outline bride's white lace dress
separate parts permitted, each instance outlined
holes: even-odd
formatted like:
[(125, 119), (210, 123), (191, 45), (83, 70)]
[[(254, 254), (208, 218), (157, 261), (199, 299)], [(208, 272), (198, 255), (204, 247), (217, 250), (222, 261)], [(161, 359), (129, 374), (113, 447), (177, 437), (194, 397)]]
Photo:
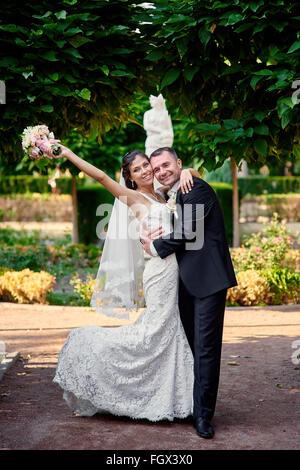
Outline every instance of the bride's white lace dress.
[[(147, 307), (134, 324), (113, 328), (94, 326), (78, 328), (71, 331), (60, 353), (54, 381), (64, 390), (63, 396), (72, 411), (81, 416), (90, 416), (96, 413), (107, 413), (134, 418), (143, 418), (152, 421), (167, 419), (171, 421), (175, 418), (184, 418), (192, 414), (193, 406), (193, 357), (180, 319), (178, 305), (178, 267), (175, 254), (163, 259), (154, 256), (146, 263), (143, 279), (144, 293)], [(163, 225), (166, 234), (171, 231), (169, 210), (164, 205), (153, 201), (148, 216), (148, 222)]]

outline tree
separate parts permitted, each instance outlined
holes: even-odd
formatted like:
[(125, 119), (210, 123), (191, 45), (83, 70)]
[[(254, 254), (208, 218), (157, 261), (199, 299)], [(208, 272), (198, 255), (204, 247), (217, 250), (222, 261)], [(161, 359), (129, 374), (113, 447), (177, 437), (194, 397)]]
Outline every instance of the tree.
[(101, 142), (101, 135), (124, 122), (128, 119), (128, 106), (142, 82), (145, 90), (148, 75), (142, 73), (146, 67), (142, 60), (144, 53), (140, 36), (136, 30), (136, 9), (129, 0), (107, 2), (103, 0), (80, 2), (76, 0), (60, 0), (50, 9), (48, 1), (42, 0), (37, 3), (24, 1), (17, 17), (13, 1), (2, 4), (0, 28), (1, 35), (0, 64), (0, 78), (5, 82), (7, 95), (6, 105), (0, 106), (1, 127), (0, 132), (0, 150), (3, 159), (7, 158), (17, 160), (21, 157), (20, 135), (25, 126), (44, 122), (62, 139), (75, 128), (84, 135), (96, 134)]
[(148, 60), (152, 63), (156, 73), (161, 79), (159, 89), (173, 106), (179, 106), (190, 119), (188, 138), (193, 142), (196, 156), (200, 164), (209, 171), (222, 166), (225, 160), (230, 156), (233, 179), (234, 231), (234, 246), (239, 245), (238, 222), (238, 192), (236, 174), (236, 166), (244, 159), (252, 166), (261, 166), (268, 161), (269, 156), (284, 160), (300, 153), (299, 111), (292, 87), (299, 75), (300, 69), (299, 53), (300, 49), (299, 30), (300, 18), (297, 14), (297, 2), (293, 0), (254, 1), (236, 0), (232, 2), (228, 0), (219, 1), (209, 0), (173, 0), (154, 2), (156, 7), (145, 14), (142, 35), (148, 40), (149, 48)]
[[(45, 0), (37, 2), (24, 1), (16, 16), (14, 2), (5, 2), (1, 7), (0, 34), (0, 77), (6, 86), (6, 104), (0, 107), (0, 145), (1, 165), (9, 174), (22, 157), (21, 141), (20, 136), (25, 127), (42, 123), (46, 124), (58, 138), (65, 139), (75, 127), (81, 135), (87, 136), (92, 135), (101, 143), (101, 136), (113, 128), (119, 127), (130, 119), (128, 106), (143, 81), (143, 88), (147, 90), (147, 74), (142, 74), (146, 66), (143, 62), (144, 52), (140, 35), (137, 30), (136, 12), (140, 10), (131, 1), (101, 0), (94, 1), (60, 0), (51, 5)], [(31, 163), (31, 168), (45, 168), (50, 162), (42, 161)], [(69, 169), (74, 177), (78, 173), (76, 168), (70, 165)], [(73, 179), (73, 195), (76, 199), (75, 179)]]

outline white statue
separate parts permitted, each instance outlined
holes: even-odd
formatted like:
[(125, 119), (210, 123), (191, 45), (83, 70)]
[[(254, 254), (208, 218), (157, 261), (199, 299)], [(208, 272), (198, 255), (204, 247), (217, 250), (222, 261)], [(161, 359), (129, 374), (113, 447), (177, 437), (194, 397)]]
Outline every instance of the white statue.
[(151, 95), (149, 100), (152, 108), (144, 113), (143, 125), (147, 135), (145, 146), (145, 152), (147, 156), (150, 156), (153, 151), (161, 147), (172, 147), (174, 135), (172, 126), (172, 122), (167, 110), (164, 97), (160, 94), (158, 97)]
[(238, 170), (237, 171), (237, 177), (248, 177), (249, 175), (248, 170), (248, 166), (246, 161), (244, 160), (242, 160), (240, 169)]

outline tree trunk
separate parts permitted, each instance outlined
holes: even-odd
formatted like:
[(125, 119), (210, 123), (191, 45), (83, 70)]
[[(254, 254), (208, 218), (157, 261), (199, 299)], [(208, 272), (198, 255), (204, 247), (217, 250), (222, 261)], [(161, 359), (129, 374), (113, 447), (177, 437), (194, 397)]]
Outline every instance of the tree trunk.
[(76, 179), (73, 175), (72, 178), (72, 227), (72, 243), (74, 244), (79, 242), (78, 227), (78, 207), (77, 194)]
[(233, 248), (239, 247), (240, 242), (239, 229), (239, 208), (238, 189), (237, 168), (235, 162), (233, 158), (230, 158), (231, 171), (232, 175), (233, 195), (232, 201), (233, 203)]

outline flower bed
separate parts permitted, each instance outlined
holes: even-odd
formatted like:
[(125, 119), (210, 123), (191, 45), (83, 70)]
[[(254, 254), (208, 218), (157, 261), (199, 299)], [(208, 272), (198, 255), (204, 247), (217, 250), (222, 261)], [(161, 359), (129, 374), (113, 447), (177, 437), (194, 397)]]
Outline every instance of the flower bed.
[(228, 290), (227, 301), (229, 305), (264, 305), (298, 303), (300, 300), (300, 251), (297, 247), (297, 242), (288, 232), (284, 223), (278, 221), (278, 216), (275, 212), (271, 222), (267, 225), (263, 231), (252, 235), (245, 243), (242, 247), (232, 250), (231, 254), (238, 281), (238, 286)]
[[(39, 298), (52, 304), (69, 305), (89, 305), (102, 250), (95, 245), (72, 244), (68, 237), (59, 241), (52, 242), (39, 239), (38, 233), (19, 233), (8, 229), (1, 232), (0, 237), (1, 248), (0, 253), (0, 280), (7, 271), (23, 272), (22, 276), (28, 280), (28, 271), (37, 274), (44, 271), (55, 279), (53, 286), (50, 282), (46, 295), (43, 289), (43, 283), (38, 279), (35, 286), (40, 286), (40, 294), (32, 283), (27, 283), (29, 293), (16, 297), (13, 293), (0, 295), (0, 300), (32, 302)], [(232, 258), (239, 285), (228, 290), (227, 301), (227, 306), (238, 306), (267, 305), (296, 303), (300, 302), (300, 252), (296, 240), (288, 232), (284, 223), (279, 223), (276, 213), (271, 221), (262, 232), (252, 235), (242, 246), (231, 251)], [(10, 273), (5, 279), (7, 284), (15, 281), (18, 277), (12, 278)], [(30, 297), (30, 289), (35, 293), (34, 298)]]
[[(25, 303), (30, 302), (37, 302), (40, 297), (41, 303), (47, 302), (52, 304), (71, 305), (87, 305), (86, 294), (90, 290), (85, 287), (86, 276), (96, 276), (102, 249), (94, 245), (72, 244), (69, 236), (56, 240), (46, 240), (36, 232), (16, 231), (9, 229), (3, 229), (0, 234), (0, 278), (2, 282), (2, 290), (0, 290), (0, 300)], [(13, 284), (27, 285), (21, 289), (23, 293), (16, 294)], [(54, 282), (44, 291), (43, 281), (47, 286), (46, 273)], [(70, 281), (76, 277), (80, 275), (79, 280), (73, 285)], [(32, 292), (33, 298), (30, 297), (30, 288)], [(31, 277), (32, 283), (28, 283)], [(45, 273), (40, 277), (40, 273)]]

